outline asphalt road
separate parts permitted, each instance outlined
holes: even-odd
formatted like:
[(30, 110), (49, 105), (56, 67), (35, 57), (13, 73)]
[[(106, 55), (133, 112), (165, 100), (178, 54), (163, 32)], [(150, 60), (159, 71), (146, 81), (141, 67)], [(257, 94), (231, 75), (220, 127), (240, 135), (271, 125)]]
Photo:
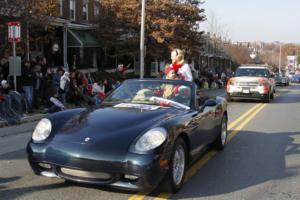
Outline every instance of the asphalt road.
[(102, 187), (96, 187), (67, 183), (60, 179), (54, 178), (47, 178), (33, 175), (26, 159), (25, 148), (27, 142), (31, 136), (35, 123), (23, 124), (19, 126), (0, 128), (0, 199), (73, 199), (176, 199), (202, 199), (221, 200), (226, 199), (231, 200), (256, 199), (296, 199), (300, 199), (300, 118), (300, 85), (294, 85), (287, 88), (279, 88), (274, 101), (269, 104), (262, 104), (258, 102), (248, 101), (230, 103), (228, 108), (230, 136), (225, 150), (221, 152), (208, 151), (188, 170), (186, 183), (180, 192), (173, 195), (156, 190), (146, 194), (139, 194)]

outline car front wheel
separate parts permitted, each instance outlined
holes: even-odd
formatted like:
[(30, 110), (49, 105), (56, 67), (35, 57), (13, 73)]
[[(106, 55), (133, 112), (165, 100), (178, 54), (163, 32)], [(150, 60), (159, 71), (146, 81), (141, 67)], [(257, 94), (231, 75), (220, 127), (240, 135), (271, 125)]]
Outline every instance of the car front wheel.
[(171, 192), (178, 192), (182, 186), (184, 181), (186, 166), (187, 159), (186, 158), (187, 153), (185, 141), (181, 138), (178, 138), (175, 143), (173, 152), (171, 158), (170, 166), (167, 179), (168, 183), (168, 190)]
[(227, 117), (225, 114), (222, 119), (221, 124), (220, 130), (217, 138), (214, 143), (214, 145), (213, 145), (216, 150), (223, 150), (225, 146), (227, 139), (227, 132), (228, 134), (227, 129)]

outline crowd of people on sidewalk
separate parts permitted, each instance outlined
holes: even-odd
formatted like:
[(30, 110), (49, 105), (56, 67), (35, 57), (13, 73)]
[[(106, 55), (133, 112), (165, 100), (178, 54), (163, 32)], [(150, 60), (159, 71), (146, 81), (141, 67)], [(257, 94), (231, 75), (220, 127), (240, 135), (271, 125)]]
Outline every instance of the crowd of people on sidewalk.
[(17, 90), (13, 91), (13, 77), (9, 75), (9, 54), (5, 54), (0, 57), (0, 119), (12, 124), (18, 123), (24, 113), (31, 113), (37, 110), (45, 112), (51, 113), (65, 109), (67, 104), (77, 106), (98, 106), (105, 97), (108, 92), (119, 85), (119, 82), (106, 79), (100, 80), (94, 80), (90, 73), (83, 73), (79, 71), (65, 71), (62, 67), (54, 68), (49, 68), (46, 57), (37, 57), (29, 61), (22, 62), (22, 68), (21, 77), (18, 77), (17, 82)]
[(209, 89), (214, 88), (220, 88), (218, 89), (225, 87), (228, 79), (232, 77), (233, 75), (232, 71), (228, 70), (229, 71), (222, 71), (214, 72), (208, 68), (206, 68), (200, 71), (200, 75), (198, 79), (195, 79), (195, 82), (198, 84), (199, 88)]
[[(83, 73), (79, 71), (65, 71), (62, 67), (50, 68), (45, 57), (38, 57), (34, 58), (29, 61), (25, 60), (22, 65), (21, 77), (18, 77), (17, 82), (18, 82), (16, 91), (13, 90), (13, 77), (9, 75), (9, 54), (6, 53), (0, 57), (0, 120), (4, 120), (9, 123), (14, 124), (19, 122), (24, 113), (30, 113), (36, 110), (51, 113), (66, 109), (67, 105), (74, 105), (75, 107), (90, 106), (99, 106), (104, 99), (108, 92), (120, 85), (120, 81), (107, 79), (99, 80), (95, 80), (90, 73)], [(224, 72), (215, 74), (207, 68), (200, 72), (200, 75), (195, 76), (192, 71), (189, 65), (185, 63), (183, 50), (176, 49), (171, 52), (171, 57), (172, 63), (166, 67), (164, 78), (168, 78), (170, 73), (175, 73), (174, 78), (189, 81), (195, 81), (199, 88), (220, 88), (224, 86), (229, 75)]]

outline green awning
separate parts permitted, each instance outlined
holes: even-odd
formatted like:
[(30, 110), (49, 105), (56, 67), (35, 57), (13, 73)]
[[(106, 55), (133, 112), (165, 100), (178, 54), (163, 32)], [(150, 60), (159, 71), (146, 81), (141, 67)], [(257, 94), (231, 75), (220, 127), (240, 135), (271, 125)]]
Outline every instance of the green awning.
[(100, 47), (100, 43), (96, 36), (94, 35), (93, 34), (91, 30), (76, 30), (68, 29), (68, 36), (67, 41), (68, 47)]

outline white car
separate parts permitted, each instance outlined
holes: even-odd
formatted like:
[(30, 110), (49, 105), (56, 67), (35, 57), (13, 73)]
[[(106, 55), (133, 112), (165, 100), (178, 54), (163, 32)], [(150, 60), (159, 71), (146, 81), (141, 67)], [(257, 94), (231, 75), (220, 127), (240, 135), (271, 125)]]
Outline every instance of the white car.
[(261, 66), (256, 65), (252, 66), (239, 66), (235, 73), (235, 77), (231, 78), (227, 83), (227, 91), (228, 101), (235, 99), (257, 99), (261, 100), (266, 103), (270, 103), (270, 99), (274, 99), (275, 88), (275, 84), (274, 75), (270, 73), (270, 72), (267, 66)]

